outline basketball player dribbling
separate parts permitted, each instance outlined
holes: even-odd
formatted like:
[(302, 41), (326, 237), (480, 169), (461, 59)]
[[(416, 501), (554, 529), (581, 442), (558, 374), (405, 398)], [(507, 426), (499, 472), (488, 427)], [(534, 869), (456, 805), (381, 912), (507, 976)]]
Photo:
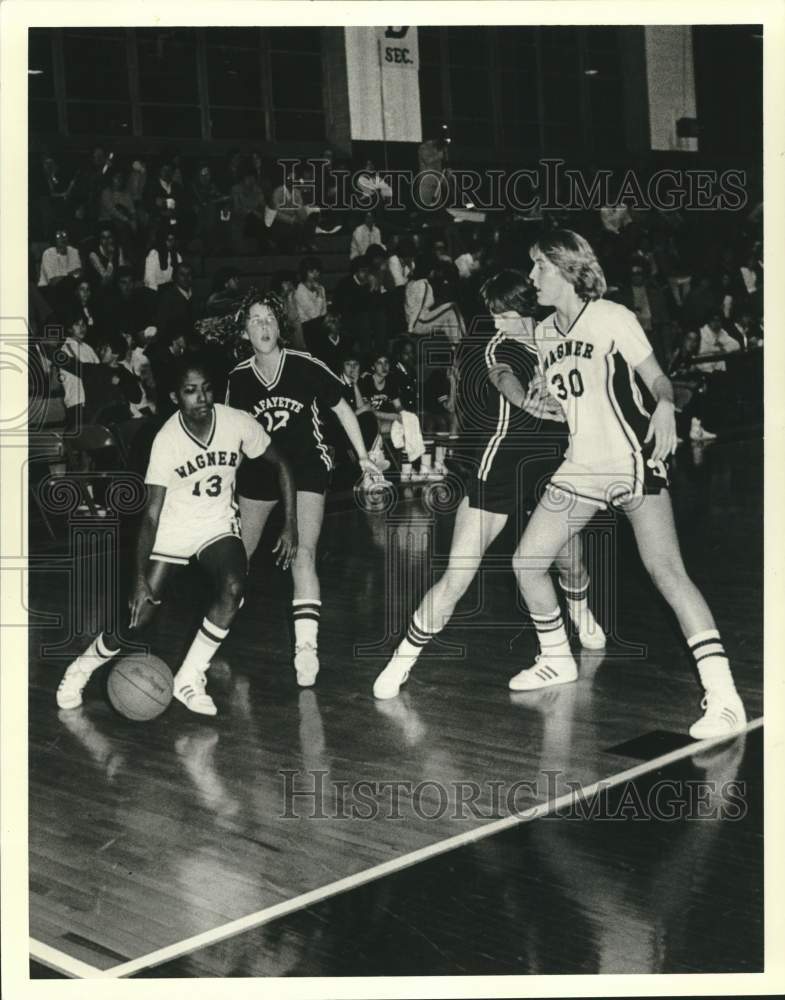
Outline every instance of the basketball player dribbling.
[[(171, 399), (179, 407), (155, 436), (145, 480), (148, 496), (137, 543), (135, 577), (129, 602), (130, 620), (127, 641), (138, 643), (143, 629), (150, 623), (173, 567), (195, 559), (211, 579), (214, 598), (174, 680), (174, 696), (192, 712), (212, 716), (218, 713), (214, 702), (206, 692), (206, 674), (214, 655), (226, 637), (243, 599), (247, 567), (235, 495), (235, 479), (244, 459), (264, 461), (277, 476), (285, 508), (285, 524), (274, 549), (278, 564), (286, 570), (297, 552), (294, 479), (289, 464), (277, 451), (265, 430), (245, 413), (214, 402), (208, 369), (203, 361), (193, 355), (182, 357), (175, 369)], [(83, 691), (92, 673), (125, 649), (122, 637), (102, 631), (84, 652), (67, 668), (56, 693), (60, 709), (74, 709), (81, 705)]]
[[(372, 691), (377, 699), (395, 698), (423, 649), (445, 627), (476, 574), (489, 547), (504, 528), (510, 515), (533, 509), (543, 484), (561, 462), (566, 436), (560, 405), (540, 394), (537, 353), (534, 344), (533, 304), (524, 275), (508, 269), (487, 281), (480, 292), (498, 331), (483, 347), (481, 378), (484, 390), (478, 405), (467, 402), (465, 409), (479, 412), (463, 414), (465, 422), (478, 424), (476, 432), (485, 438), (478, 444), (466, 495), (457, 510), (447, 570), (422, 600), (412, 618), (406, 634), (385, 669), (378, 675)], [(589, 580), (583, 561), (581, 537), (575, 533), (558, 555), (559, 579), (583, 647), (601, 650), (607, 638), (589, 610), (587, 599)], [(476, 367), (471, 352), (462, 363), (464, 384), (479, 381), (467, 366)]]
[[(325, 495), (333, 462), (323, 437), (321, 410), (328, 407), (335, 413), (359, 459), (360, 468), (366, 477), (380, 477), (380, 472), (368, 455), (357, 418), (343, 395), (343, 384), (326, 365), (309, 354), (289, 349), (281, 339), (287, 329), (283, 305), (275, 294), (250, 290), (237, 317), (243, 337), (249, 340), (254, 354), (230, 371), (226, 401), (228, 405), (245, 411), (263, 425), (280, 451), (290, 461), (295, 476), (298, 547), (291, 564), (294, 588), (292, 610), (295, 639), (294, 665), (299, 686), (312, 687), (319, 671), (318, 630), (321, 609), (320, 586), (316, 570), (316, 554), (324, 513)], [(267, 521), (280, 498), (280, 486), (267, 463), (256, 461), (245, 462), (238, 477), (238, 495), (243, 528), (243, 539), (249, 560), (255, 551)]]
[[(535, 341), (548, 390), (565, 409), (571, 440), (565, 460), (550, 481), (556, 503), (549, 503), (547, 490), (529, 521), (515, 555), (514, 566), (520, 588), (537, 630), (541, 651), (534, 665), (511, 678), (510, 688), (527, 691), (577, 680), (577, 669), (570, 650), (547, 567), (598, 510), (613, 506), (628, 516), (644, 566), (676, 616), (695, 663), (704, 692), (704, 715), (689, 728), (691, 737), (698, 739), (732, 736), (745, 728), (746, 717), (712, 613), (684, 567), (673, 517), (666, 464), (677, 445), (672, 386), (655, 359), (650, 344), (634, 315), (625, 307), (602, 299), (607, 283), (592, 248), (584, 238), (568, 230), (555, 230), (543, 236), (530, 251), (533, 266), (530, 273), (539, 304), (554, 309), (535, 329)], [(572, 502), (565, 514), (564, 499)]]

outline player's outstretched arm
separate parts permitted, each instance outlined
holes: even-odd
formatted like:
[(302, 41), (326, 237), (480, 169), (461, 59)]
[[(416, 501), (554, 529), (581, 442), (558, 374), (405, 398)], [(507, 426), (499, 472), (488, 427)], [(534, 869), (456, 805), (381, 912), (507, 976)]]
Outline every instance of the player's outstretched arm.
[(284, 506), (284, 526), (273, 550), (277, 557), (276, 564), (287, 570), (297, 552), (298, 542), (298, 537), (296, 507), (296, 487), (291, 466), (286, 458), (270, 442), (264, 452), (264, 458), (277, 468), (280, 488)]
[(342, 398), (332, 409), (339, 420), (355, 452), (358, 456), (361, 469), (365, 472), (374, 475), (381, 475), (380, 471), (369, 457), (364, 443), (361, 430), (355, 414), (346, 400)]
[(137, 541), (134, 585), (129, 603), (130, 617), (130, 628), (137, 627), (140, 613), (146, 603), (160, 604), (160, 601), (155, 599), (147, 581), (147, 570), (157, 531), (160, 516), (167, 490), (164, 486), (147, 484), (148, 497)]
[(654, 450), (650, 461), (662, 461), (676, 450), (677, 444), (673, 386), (652, 353), (640, 364), (636, 367), (636, 371), (643, 380), (656, 402), (656, 408), (651, 418), (645, 442), (654, 438)]

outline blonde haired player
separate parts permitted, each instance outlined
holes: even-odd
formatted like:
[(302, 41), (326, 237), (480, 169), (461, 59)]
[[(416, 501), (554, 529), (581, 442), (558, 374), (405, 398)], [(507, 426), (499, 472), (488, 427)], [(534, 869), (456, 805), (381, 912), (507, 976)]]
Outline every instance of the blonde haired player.
[[(136, 572), (129, 602), (130, 617), (129, 640), (139, 643), (140, 631), (151, 621), (173, 567), (195, 559), (213, 582), (213, 600), (174, 680), (174, 696), (195, 714), (217, 715), (216, 705), (206, 691), (206, 673), (214, 655), (226, 636), (243, 599), (247, 565), (235, 495), (235, 478), (243, 458), (254, 459), (262, 456), (277, 472), (285, 507), (285, 524), (275, 548), (280, 566), (288, 567), (297, 550), (294, 482), (289, 464), (278, 454), (265, 430), (247, 414), (213, 402), (213, 392), (206, 366), (197, 358), (184, 356), (176, 370), (171, 398), (180, 407), (156, 434), (145, 479), (148, 497), (138, 538)], [(82, 703), (82, 692), (93, 672), (124, 650), (124, 642), (118, 635), (102, 632), (66, 670), (56, 694), (60, 709), (75, 709)]]
[[(693, 657), (705, 694), (702, 704), (704, 715), (689, 728), (695, 739), (731, 736), (746, 727), (745, 709), (737, 693), (720, 636), (707, 603), (686, 572), (679, 547), (668, 488), (667, 461), (677, 445), (672, 386), (655, 359), (650, 344), (633, 314), (623, 306), (602, 300), (606, 285), (603, 272), (589, 243), (569, 230), (555, 230), (542, 237), (530, 250), (533, 265), (530, 274), (540, 305), (553, 307), (553, 312), (535, 328), (535, 341), (548, 390), (563, 407), (570, 431), (570, 443), (564, 462), (551, 478), (550, 487), (559, 503), (549, 505), (547, 493), (533, 512), (514, 557), (515, 573), (538, 633), (541, 650), (535, 665), (510, 679), (511, 689), (532, 690), (573, 681), (578, 677), (547, 568), (569, 540), (589, 522), (598, 509), (614, 506), (628, 515), (644, 566), (676, 616)], [(564, 498), (572, 501), (565, 514)]]

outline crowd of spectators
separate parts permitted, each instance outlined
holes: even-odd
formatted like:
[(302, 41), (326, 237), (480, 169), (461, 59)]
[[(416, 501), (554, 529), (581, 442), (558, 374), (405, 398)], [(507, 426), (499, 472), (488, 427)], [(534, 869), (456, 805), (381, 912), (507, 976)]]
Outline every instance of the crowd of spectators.
[[(343, 382), (369, 443), (380, 433), (386, 441), (403, 411), (418, 413), (426, 434), (460, 434), (461, 345), (483, 320), (479, 291), (485, 279), (503, 267), (528, 268), (527, 248), (545, 226), (565, 226), (579, 230), (595, 247), (608, 279), (608, 296), (634, 311), (661, 365), (675, 380), (684, 435), (707, 442), (736, 418), (740, 396), (760, 405), (760, 349), (763, 335), (763, 259), (759, 218), (741, 213), (722, 228), (708, 226), (705, 213), (640, 213), (617, 207), (591, 212), (518, 216), (511, 210), (457, 222), (446, 212), (419, 213), (389, 209), (388, 190), (371, 160), (362, 164), (360, 189), (369, 197), (369, 206), (341, 211), (329, 201), (330, 172), (309, 177), (303, 168), (278, 173), (257, 154), (232, 154), (221, 169), (198, 161), (190, 172), (174, 154), (153, 168), (138, 158), (124, 166), (98, 147), (69, 179), (51, 155), (41, 157), (37, 179), (31, 186), (30, 221), (32, 244), (44, 248), (31, 265), (31, 319), (38, 357), (51, 386), (61, 386), (67, 427), (143, 420), (155, 428), (169, 414), (168, 375), (177, 356), (194, 346), (210, 348), (215, 362), (217, 399), (238, 348), (228, 332), (247, 285), (240, 267), (217, 266), (208, 296), (194, 293), (194, 264), (206, 257), (261, 255), (298, 257), (298, 269), (275, 271), (268, 282), (284, 302), (289, 345), (319, 357)], [(323, 249), (332, 241), (345, 258), (344, 274), (328, 291), (315, 242), (319, 238)], [(417, 346), (426, 340), (445, 344), (438, 363), (427, 360)]]

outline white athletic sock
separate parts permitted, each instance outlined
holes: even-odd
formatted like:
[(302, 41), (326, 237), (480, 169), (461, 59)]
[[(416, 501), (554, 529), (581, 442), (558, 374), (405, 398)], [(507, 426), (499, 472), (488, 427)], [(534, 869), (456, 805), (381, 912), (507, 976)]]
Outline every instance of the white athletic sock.
[(91, 643), (88, 647), (78, 658), (80, 670), (90, 674), (103, 665), (108, 662), (119, 653), (120, 649), (110, 649), (108, 645), (103, 632), (101, 632)]
[(413, 664), (424, 648), (442, 629), (429, 630), (422, 626), (415, 611), (410, 622), (406, 635), (397, 648), (394, 655), (399, 658), (408, 658)]
[(718, 630), (710, 629), (696, 634), (686, 639), (695, 661), (702, 685), (706, 691), (720, 691), (735, 692), (735, 686), (726, 654)]
[(564, 657), (572, 661), (572, 654), (560, 611), (558, 607), (548, 614), (530, 613), (531, 617), (536, 629), (542, 655), (549, 657)]
[(563, 582), (560, 577), (559, 584), (565, 596), (569, 614), (572, 620), (579, 629), (588, 623), (588, 616), (589, 610), (587, 598), (589, 583), (588, 577), (584, 586), (577, 588), (572, 588)]
[(310, 645), (317, 649), (318, 643), (318, 632), (320, 617), (321, 602), (319, 599), (305, 598), (303, 599), (294, 599), (292, 603), (292, 609), (295, 637), (295, 648), (298, 649), (305, 645)]
[(179, 672), (195, 670), (204, 674), (208, 669), (212, 658), (228, 634), (229, 629), (224, 629), (217, 626), (205, 617), (184, 659)]

